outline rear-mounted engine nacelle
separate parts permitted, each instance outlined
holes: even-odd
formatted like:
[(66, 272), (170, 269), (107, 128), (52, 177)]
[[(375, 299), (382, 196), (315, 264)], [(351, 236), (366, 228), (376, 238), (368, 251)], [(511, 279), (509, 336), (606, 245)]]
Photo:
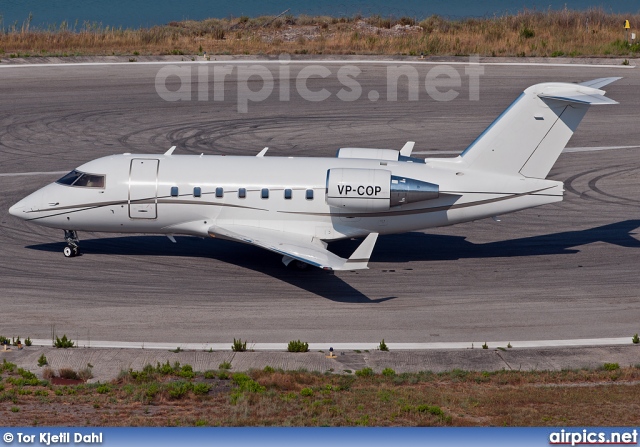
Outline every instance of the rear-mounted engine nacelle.
[(425, 200), (429, 200), (437, 198), (439, 194), (439, 189), (438, 185), (413, 179), (391, 175), (391, 171), (376, 169), (335, 168), (328, 170), (326, 188), (326, 201), (328, 205), (345, 210), (357, 212), (371, 212), (388, 210), (392, 207)]

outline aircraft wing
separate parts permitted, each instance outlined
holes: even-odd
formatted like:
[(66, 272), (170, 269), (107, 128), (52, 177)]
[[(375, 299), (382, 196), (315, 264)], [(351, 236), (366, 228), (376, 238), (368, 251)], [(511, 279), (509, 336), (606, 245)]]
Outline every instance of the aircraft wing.
[(279, 254), (283, 255), (283, 262), (286, 266), (293, 260), (298, 260), (326, 270), (345, 270), (368, 269), (368, 262), (379, 233), (370, 233), (352, 255), (347, 259), (342, 258), (327, 250), (325, 243), (315, 237), (256, 227), (239, 225), (213, 225), (208, 230), (209, 235), (213, 237), (219, 237), (257, 246)]

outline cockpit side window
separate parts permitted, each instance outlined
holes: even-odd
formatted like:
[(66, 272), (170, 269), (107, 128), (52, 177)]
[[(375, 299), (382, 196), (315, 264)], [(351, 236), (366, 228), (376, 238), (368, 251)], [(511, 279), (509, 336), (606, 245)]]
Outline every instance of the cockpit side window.
[(85, 187), (104, 188), (105, 180), (105, 176), (101, 175), (90, 174), (84, 173), (79, 179), (74, 182), (72, 186)]
[(81, 172), (74, 170), (72, 171), (56, 181), (56, 183), (64, 185), (72, 185), (82, 174)]
[(101, 175), (84, 173), (74, 170), (57, 181), (56, 183), (76, 187), (103, 188), (105, 187), (105, 176)]

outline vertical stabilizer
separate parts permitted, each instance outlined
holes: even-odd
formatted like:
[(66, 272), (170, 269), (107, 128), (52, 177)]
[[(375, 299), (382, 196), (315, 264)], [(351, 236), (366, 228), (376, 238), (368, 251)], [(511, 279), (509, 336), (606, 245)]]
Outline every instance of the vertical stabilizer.
[[(591, 105), (616, 104), (618, 103), (604, 96), (605, 92), (587, 84), (551, 83), (544, 83), (528, 87), (461, 155), (462, 161), (471, 169), (504, 174), (520, 174), (526, 177), (545, 178)], [(620, 78), (605, 78), (591, 81), (598, 88)]]

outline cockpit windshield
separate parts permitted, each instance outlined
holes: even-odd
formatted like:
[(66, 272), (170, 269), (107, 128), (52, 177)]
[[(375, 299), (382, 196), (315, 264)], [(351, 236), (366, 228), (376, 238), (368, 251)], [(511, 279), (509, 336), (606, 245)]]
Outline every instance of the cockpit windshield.
[(69, 173), (63, 177), (59, 179), (56, 183), (75, 187), (82, 187), (105, 188), (105, 176), (103, 175), (90, 174), (81, 172), (76, 170), (74, 170)]

